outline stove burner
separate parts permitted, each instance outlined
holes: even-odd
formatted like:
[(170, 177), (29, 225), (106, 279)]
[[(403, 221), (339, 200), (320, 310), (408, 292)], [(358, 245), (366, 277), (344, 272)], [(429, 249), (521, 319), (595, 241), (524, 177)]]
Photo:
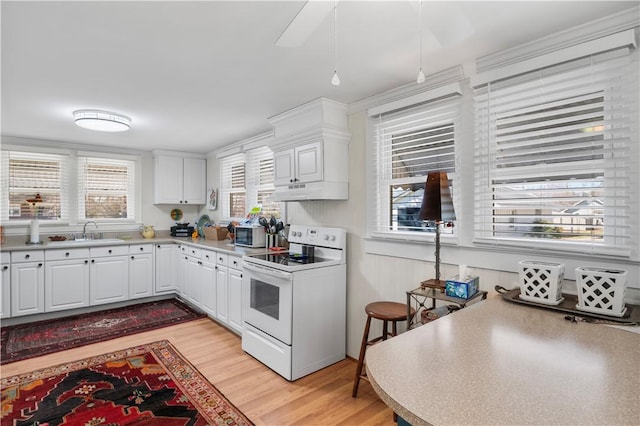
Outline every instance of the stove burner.
[(250, 257), (257, 259), (282, 265), (301, 265), (317, 263), (327, 261), (327, 259), (306, 256), (298, 253), (279, 253), (275, 254), (263, 254), (251, 255)]

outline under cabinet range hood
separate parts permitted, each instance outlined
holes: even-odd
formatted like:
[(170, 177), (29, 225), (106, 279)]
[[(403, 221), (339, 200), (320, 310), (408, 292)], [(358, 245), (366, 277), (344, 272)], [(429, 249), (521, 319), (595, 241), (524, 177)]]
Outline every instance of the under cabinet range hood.
[(286, 186), (276, 186), (275, 190), (269, 198), (269, 201), (279, 202), (294, 201), (329, 200), (344, 200), (348, 199), (348, 183), (344, 182), (312, 182), (308, 183), (291, 184)]
[(349, 145), (351, 136), (348, 130), (347, 105), (324, 98), (320, 98), (269, 119), (274, 128), (274, 140), (269, 144), (274, 154), (274, 172), (275, 190), (269, 198), (270, 201), (341, 200), (348, 200), (348, 185)]

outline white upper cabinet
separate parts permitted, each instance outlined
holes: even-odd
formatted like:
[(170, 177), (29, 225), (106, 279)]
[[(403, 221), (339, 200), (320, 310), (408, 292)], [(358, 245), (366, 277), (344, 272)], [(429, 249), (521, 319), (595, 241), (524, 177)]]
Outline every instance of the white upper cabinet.
[(274, 201), (294, 201), (327, 199), (340, 200), (348, 199), (348, 174), (350, 134), (348, 128), (347, 106), (325, 98), (321, 98), (269, 119), (274, 128), (274, 138), (270, 146), (274, 154), (275, 191), (270, 199)]
[(154, 181), (155, 193), (154, 204), (190, 204), (201, 205), (206, 204), (206, 159), (198, 156), (185, 156), (180, 153), (174, 153), (166, 151), (154, 151)]

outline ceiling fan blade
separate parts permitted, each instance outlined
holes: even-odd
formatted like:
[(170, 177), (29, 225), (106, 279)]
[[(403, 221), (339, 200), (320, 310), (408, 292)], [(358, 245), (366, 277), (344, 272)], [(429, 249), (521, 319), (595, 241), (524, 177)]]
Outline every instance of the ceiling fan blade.
[(334, 7), (334, 1), (318, 0), (308, 0), (285, 29), (276, 42), (276, 46), (281, 47), (296, 47), (301, 46), (318, 27), (325, 17), (330, 14)]
[[(450, 46), (461, 41), (466, 39), (474, 34), (474, 29), (469, 19), (456, 2), (439, 2), (423, 1), (423, 22), (425, 33), (430, 32), (434, 39), (443, 47)], [(415, 2), (410, 2), (417, 12), (420, 3)]]

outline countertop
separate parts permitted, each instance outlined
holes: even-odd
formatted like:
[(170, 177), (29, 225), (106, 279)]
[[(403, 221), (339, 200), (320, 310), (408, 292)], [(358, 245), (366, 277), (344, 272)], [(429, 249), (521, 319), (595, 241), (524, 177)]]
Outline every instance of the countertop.
[[(118, 239), (118, 241), (110, 241), (107, 245), (125, 245), (149, 243), (151, 244), (174, 243), (190, 245), (213, 250), (239, 256), (264, 252), (268, 249), (265, 248), (249, 248), (237, 246), (229, 243), (229, 240), (207, 240), (203, 238), (193, 239), (189, 237), (175, 237), (158, 235), (153, 238), (144, 238), (138, 233), (126, 235), (123, 239)], [(68, 242), (58, 243), (46, 241), (47, 237), (43, 235), (43, 243), (34, 245), (25, 243), (26, 236), (13, 236), (7, 237), (0, 247), (0, 251), (16, 251), (62, 249), (89, 247), (100, 245), (106, 245), (99, 240), (89, 240), (81, 242)], [(104, 236), (111, 239), (116, 237)]]
[(367, 372), (372, 385), (383, 401), (412, 425), (476, 424), (481, 425), (563, 424), (598, 425), (640, 424), (640, 334), (604, 325), (566, 321), (562, 313), (510, 303), (494, 294), (486, 300), (370, 347), (366, 354)]

